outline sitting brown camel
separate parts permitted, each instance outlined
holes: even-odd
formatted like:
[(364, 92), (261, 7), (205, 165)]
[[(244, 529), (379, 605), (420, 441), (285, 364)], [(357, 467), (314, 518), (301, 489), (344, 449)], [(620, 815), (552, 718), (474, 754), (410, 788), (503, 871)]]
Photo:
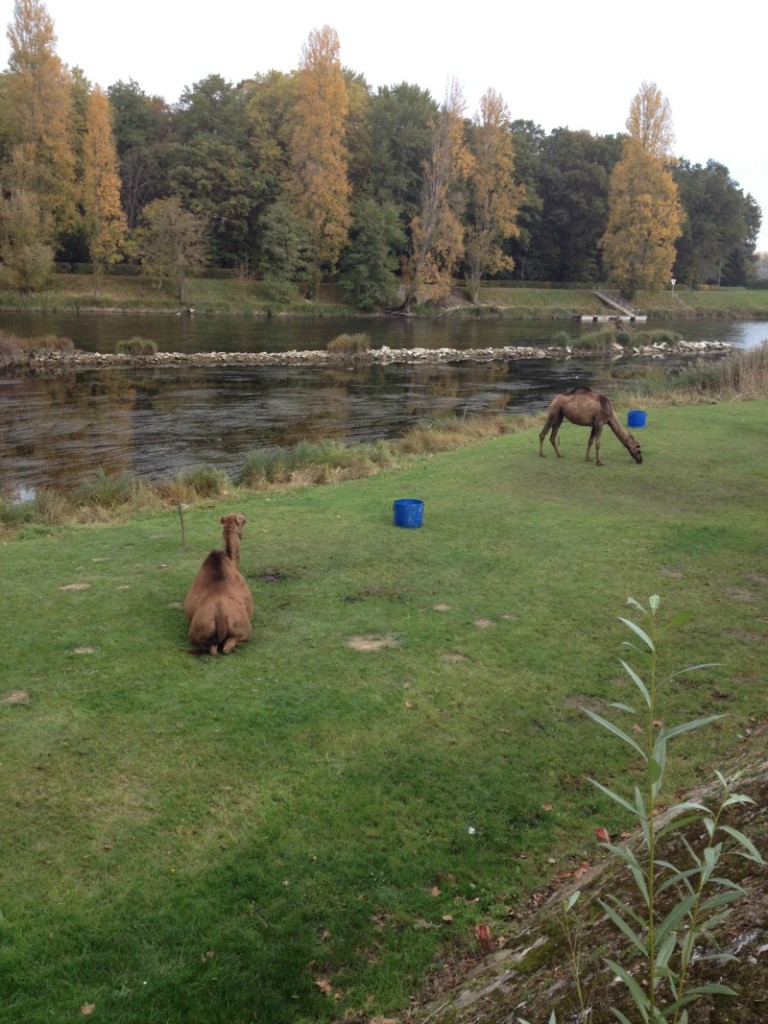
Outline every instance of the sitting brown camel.
[(540, 455), (544, 457), (543, 445), (547, 434), (551, 429), (550, 441), (558, 457), (562, 457), (557, 444), (558, 432), (564, 418), (576, 425), (592, 427), (587, 447), (586, 461), (590, 461), (590, 451), (594, 442), (596, 466), (603, 465), (600, 456), (600, 445), (603, 426), (607, 424), (638, 464), (643, 462), (640, 443), (623, 428), (615, 414), (610, 400), (605, 396), (595, 392), (587, 386), (578, 386), (570, 391), (556, 396), (549, 407), (544, 427), (540, 433)]
[(228, 654), (240, 643), (248, 641), (252, 634), (251, 618), (253, 611), (253, 598), (246, 582), (239, 570), (240, 542), (243, 527), (247, 521), (244, 515), (233, 513), (222, 517), (224, 549), (212, 550), (204, 560), (187, 594), (184, 609), (189, 622), (189, 639), (195, 648), (195, 653)]

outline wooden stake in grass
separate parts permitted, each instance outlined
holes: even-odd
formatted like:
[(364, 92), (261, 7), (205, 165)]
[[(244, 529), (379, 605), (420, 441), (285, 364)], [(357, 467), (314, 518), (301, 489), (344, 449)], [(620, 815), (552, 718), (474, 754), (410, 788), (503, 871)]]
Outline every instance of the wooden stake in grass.
[(189, 506), (183, 502), (178, 502), (177, 505), (180, 521), (181, 537), (181, 545), (182, 549), (186, 549), (185, 534), (185, 529), (184, 512)]

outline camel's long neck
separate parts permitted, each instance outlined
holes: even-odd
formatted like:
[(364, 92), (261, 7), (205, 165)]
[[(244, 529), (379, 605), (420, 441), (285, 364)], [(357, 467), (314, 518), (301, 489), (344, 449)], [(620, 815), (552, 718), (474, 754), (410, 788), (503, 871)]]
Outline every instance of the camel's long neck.
[(622, 425), (616, 416), (613, 413), (607, 422), (609, 426), (617, 437), (626, 448), (631, 451), (632, 449), (632, 439), (628, 432)]
[(226, 554), (234, 563), (239, 570), (240, 552), (241, 543), (239, 534), (235, 528), (230, 527), (224, 529), (224, 541)]

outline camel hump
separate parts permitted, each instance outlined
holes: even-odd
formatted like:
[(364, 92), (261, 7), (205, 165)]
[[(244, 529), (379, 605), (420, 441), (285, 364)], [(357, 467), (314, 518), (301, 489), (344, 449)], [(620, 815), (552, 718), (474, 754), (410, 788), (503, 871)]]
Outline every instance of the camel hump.
[(601, 394), (597, 396), (599, 399), (601, 409), (604, 415), (610, 417), (613, 412), (613, 408), (611, 403), (609, 399), (604, 395)]
[(205, 561), (207, 568), (207, 578), (209, 583), (219, 582), (225, 579), (226, 573), (226, 561), (229, 561), (225, 552), (219, 549), (215, 549), (210, 552)]

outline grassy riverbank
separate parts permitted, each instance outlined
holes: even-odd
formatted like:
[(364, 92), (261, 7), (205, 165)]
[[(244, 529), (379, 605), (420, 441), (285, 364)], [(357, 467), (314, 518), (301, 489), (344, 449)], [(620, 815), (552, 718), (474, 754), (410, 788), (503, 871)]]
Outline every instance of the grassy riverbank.
[[(160, 291), (144, 278), (109, 276), (101, 281), (98, 295), (94, 290), (94, 279), (83, 275), (61, 274), (54, 277), (46, 291), (26, 296), (13, 292), (0, 292), (0, 310), (64, 310), (171, 311), (193, 308), (198, 312), (250, 315), (361, 316), (345, 303), (341, 290), (330, 284), (322, 288), (320, 301), (310, 303), (302, 300), (283, 305), (269, 301), (259, 282), (243, 279), (189, 279), (185, 303), (179, 303), (170, 292)], [(468, 304), (459, 287), (447, 308), (433, 309), (419, 307), (416, 311), (419, 316), (498, 316), (514, 319), (568, 319), (575, 315), (604, 315), (609, 310), (586, 288), (506, 288), (490, 286), (482, 288), (478, 307)], [(639, 293), (633, 304), (652, 318), (711, 317), (754, 319), (768, 317), (768, 290), (731, 288), (651, 293)]]
[[(740, 736), (768, 713), (765, 688), (768, 575), (766, 568), (764, 441), (767, 401), (651, 409), (642, 437), (646, 461), (638, 467), (609, 433), (603, 441), (604, 468), (583, 463), (587, 431), (566, 425), (560, 437), (565, 459), (539, 458), (536, 431), (505, 435), (453, 452), (420, 456), (372, 477), (324, 487), (246, 493), (197, 505), (186, 513), (184, 548), (177, 509), (144, 511), (129, 522), (95, 526), (27, 526), (4, 544), (1, 814), (4, 872), (0, 1004), (8, 1021), (75, 1020), (85, 1013), (124, 1024), (365, 1020), (404, 1006), (440, 950), (474, 948), (474, 925), (489, 921), (497, 935), (514, 926), (508, 914), (532, 888), (595, 857), (594, 827), (625, 825), (585, 781), (586, 774), (623, 786), (626, 758), (580, 711), (623, 699), (619, 658), (626, 598), (659, 593), (667, 616), (692, 613), (664, 651), (663, 673), (701, 661), (721, 663), (669, 689), (669, 720), (727, 711), (703, 742), (680, 739), (672, 775), (681, 786), (738, 748)], [(227, 658), (191, 658), (180, 603), (203, 555), (220, 540), (219, 516), (230, 510), (247, 514), (241, 564), (255, 597), (254, 640)], [(426, 501), (424, 528), (405, 531), (392, 526), (392, 500), (409, 495)]]

